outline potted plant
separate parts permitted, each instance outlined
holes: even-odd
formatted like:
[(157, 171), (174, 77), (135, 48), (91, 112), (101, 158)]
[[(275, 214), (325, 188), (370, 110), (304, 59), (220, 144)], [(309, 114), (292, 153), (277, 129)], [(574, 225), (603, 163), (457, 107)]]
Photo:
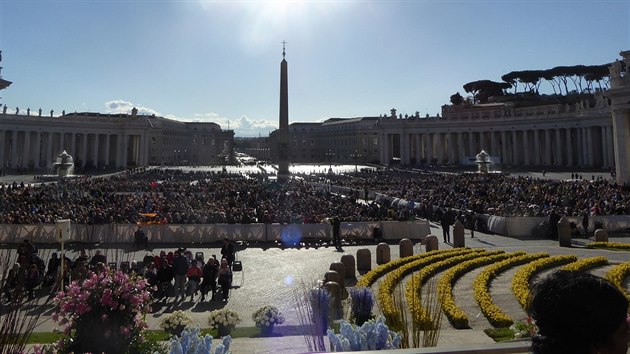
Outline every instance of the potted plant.
[(209, 326), (218, 330), (218, 335), (221, 337), (228, 336), (235, 327), (241, 320), (238, 314), (231, 310), (223, 308), (216, 310), (210, 312), (208, 320)]
[(267, 305), (259, 309), (252, 314), (252, 318), (255, 322), (256, 326), (261, 328), (261, 335), (268, 335), (272, 333), (274, 325), (284, 323), (285, 319), (283, 315), (275, 306)]
[(193, 322), (191, 316), (181, 310), (177, 310), (172, 313), (165, 316), (161, 319), (159, 326), (165, 331), (175, 336), (180, 336), (183, 330)]

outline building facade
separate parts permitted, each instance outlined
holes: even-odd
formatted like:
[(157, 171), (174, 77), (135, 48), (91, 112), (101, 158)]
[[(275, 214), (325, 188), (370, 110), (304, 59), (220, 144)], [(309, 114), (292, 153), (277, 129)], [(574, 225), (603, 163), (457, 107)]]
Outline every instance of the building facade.
[(442, 116), (401, 118), (394, 113), (389, 117), (332, 118), (320, 123), (291, 123), (290, 128), (290, 150), (291, 162), (304, 163), (311, 162), (330, 163), (377, 163), (387, 165), (419, 166), (429, 164), (467, 165), (473, 163), (475, 155), (484, 149), (491, 157), (494, 163), (505, 166), (519, 166), (573, 168), (592, 168), (613, 169), (615, 165), (612, 122), (609, 99), (600, 92), (587, 100), (569, 104), (541, 104), (522, 107), (509, 103), (480, 104), (476, 105), (443, 105)]
[(214, 123), (194, 123), (182, 122), (161, 117), (130, 114), (75, 113), (58, 116), (42, 116), (40, 111), (37, 115), (31, 115), (29, 111), (27, 115), (0, 113), (0, 159), (4, 169), (30, 171), (51, 171), (57, 156), (65, 149), (73, 158), (75, 167), (82, 171), (101, 170), (116, 170), (139, 166), (169, 164), (186, 164), (201, 165), (217, 163), (233, 159), (234, 131), (222, 130), (220, 126)]

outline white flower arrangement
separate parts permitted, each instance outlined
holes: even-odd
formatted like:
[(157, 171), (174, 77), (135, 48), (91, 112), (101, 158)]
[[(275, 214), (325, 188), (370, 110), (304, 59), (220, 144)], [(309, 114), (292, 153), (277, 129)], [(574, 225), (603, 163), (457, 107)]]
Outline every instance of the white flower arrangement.
[(224, 309), (215, 310), (210, 312), (208, 322), (211, 328), (217, 328), (221, 325), (228, 327), (234, 328), (237, 324), (241, 322), (239, 315), (235, 312), (231, 310), (223, 308)]
[(190, 315), (180, 310), (177, 310), (170, 314), (163, 317), (161, 320), (159, 325), (163, 330), (168, 331), (175, 329), (179, 326), (183, 326), (185, 327), (193, 323), (193, 321)]
[(273, 306), (268, 305), (259, 309), (252, 314), (252, 318), (255, 322), (257, 327), (261, 327), (284, 323), (285, 319), (283, 315), (277, 308)]

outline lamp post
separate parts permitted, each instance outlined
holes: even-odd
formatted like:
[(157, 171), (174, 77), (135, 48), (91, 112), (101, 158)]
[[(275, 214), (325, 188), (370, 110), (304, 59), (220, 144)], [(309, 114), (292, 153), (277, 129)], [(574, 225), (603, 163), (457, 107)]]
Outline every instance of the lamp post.
[(354, 159), (355, 165), (355, 173), (359, 172), (358, 171), (358, 159), (363, 156), (357, 152), (359, 151), (355, 149), (353, 154), (350, 155), (351, 158)]
[(332, 166), (332, 161), (335, 155), (335, 154), (330, 148), (326, 154), (325, 152), (325, 156), (329, 159), (329, 169), (328, 173), (331, 174), (333, 173)]

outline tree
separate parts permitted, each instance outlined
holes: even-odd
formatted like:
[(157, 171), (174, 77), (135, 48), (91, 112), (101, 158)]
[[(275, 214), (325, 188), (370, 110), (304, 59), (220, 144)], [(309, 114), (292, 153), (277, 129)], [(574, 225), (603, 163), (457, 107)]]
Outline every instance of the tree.
[(464, 101), (464, 99), (458, 91), (457, 93), (450, 96), (450, 101), (453, 105), (457, 106), (462, 104)]
[(496, 82), (489, 80), (479, 80), (477, 81), (469, 82), (463, 86), (464, 90), (468, 93), (473, 94), (473, 103), (487, 103), (489, 97), (496, 96), (500, 96), (504, 95), (503, 89), (507, 89), (512, 86), (508, 83), (502, 82)]

